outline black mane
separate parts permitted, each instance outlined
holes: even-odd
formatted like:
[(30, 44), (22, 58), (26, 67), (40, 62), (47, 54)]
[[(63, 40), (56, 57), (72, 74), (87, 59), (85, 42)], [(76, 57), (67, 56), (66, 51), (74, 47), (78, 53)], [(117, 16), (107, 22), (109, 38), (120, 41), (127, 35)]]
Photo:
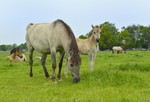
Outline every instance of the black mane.
[[(71, 30), (71, 28), (69, 27), (70, 26), (65, 23), (65, 22), (59, 19), (54, 22), (55, 25), (55, 27), (57, 23), (60, 23), (64, 25), (65, 28), (69, 38), (71, 39), (70, 50), (69, 50), (69, 53), (71, 50), (72, 52), (76, 52), (76, 53), (73, 53), (73, 55), (72, 55), (72, 60), (73, 62), (80, 63), (81, 62), (81, 59), (80, 59), (79, 55), (77, 55), (79, 51), (78, 48), (76, 41), (73, 31)], [(78, 61), (80, 61), (78, 62)], [(76, 61), (77, 61), (77, 62)]]

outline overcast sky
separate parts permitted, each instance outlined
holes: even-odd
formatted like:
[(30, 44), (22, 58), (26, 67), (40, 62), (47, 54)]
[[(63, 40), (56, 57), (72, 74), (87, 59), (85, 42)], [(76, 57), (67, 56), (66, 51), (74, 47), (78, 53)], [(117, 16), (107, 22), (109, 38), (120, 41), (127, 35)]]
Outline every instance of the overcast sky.
[(76, 37), (80, 35), (84, 35), (90, 31), (91, 29), (91, 24), (96, 25), (98, 25), (107, 21), (111, 23), (114, 23), (117, 28), (121, 30), (121, 27), (130, 25), (135, 24), (140, 24), (145, 26), (149, 26), (150, 24), (150, 0), (1, 0), (0, 5), (0, 45), (5, 44), (12, 44), (16, 43), (18, 45), (25, 42), (26, 26), (30, 23), (42, 23), (53, 22), (54, 20), (61, 19), (65, 21), (72, 29)]

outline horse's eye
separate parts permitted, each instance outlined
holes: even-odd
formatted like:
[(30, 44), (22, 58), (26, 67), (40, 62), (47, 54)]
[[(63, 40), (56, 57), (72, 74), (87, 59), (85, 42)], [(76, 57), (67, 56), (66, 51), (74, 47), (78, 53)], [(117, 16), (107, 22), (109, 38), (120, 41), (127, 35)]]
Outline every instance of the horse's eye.
[(70, 64), (71, 67), (73, 67), (73, 64)]

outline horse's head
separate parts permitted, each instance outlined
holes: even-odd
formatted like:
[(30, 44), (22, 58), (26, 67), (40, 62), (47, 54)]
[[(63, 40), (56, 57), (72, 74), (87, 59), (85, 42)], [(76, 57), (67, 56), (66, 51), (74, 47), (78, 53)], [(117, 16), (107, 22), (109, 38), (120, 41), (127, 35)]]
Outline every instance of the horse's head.
[(71, 72), (73, 78), (73, 82), (77, 83), (80, 79), (79, 69), (80, 70), (81, 61), (80, 57), (78, 53), (73, 53), (71, 50), (68, 55), (67, 62), (67, 66), (68, 68)]
[(95, 26), (91, 25), (92, 27), (92, 34), (94, 37), (97, 43), (98, 42), (100, 41), (100, 38), (101, 26)]
[(14, 55), (19, 57), (22, 58), (23, 57), (22, 52), (19, 48), (13, 48), (15, 49), (11, 50), (10, 54), (14, 54)]

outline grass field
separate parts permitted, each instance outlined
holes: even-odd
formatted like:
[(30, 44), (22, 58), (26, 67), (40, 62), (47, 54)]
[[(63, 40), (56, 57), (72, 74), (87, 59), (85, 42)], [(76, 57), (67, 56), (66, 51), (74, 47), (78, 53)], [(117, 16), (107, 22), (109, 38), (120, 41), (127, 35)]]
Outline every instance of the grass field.
[[(79, 83), (73, 83), (72, 78), (69, 71), (69, 78), (64, 77), (65, 59), (63, 64), (62, 77), (63, 81), (57, 83), (57, 84), (53, 83), (50, 79), (46, 79), (44, 76), (43, 70), (41, 65), (40, 60), (34, 58), (41, 55), (38, 53), (34, 53), (33, 78), (29, 78), (29, 66), (28, 62), (16, 63), (10, 63), (7, 57), (9, 54), (9, 52), (0, 52), (0, 102), (150, 102), (150, 51), (129, 51), (125, 54), (113, 54), (110, 52), (104, 51), (100, 51), (97, 55), (95, 60), (94, 71), (90, 72), (88, 57), (84, 55), (81, 56), (82, 60), (82, 64), (80, 69), (80, 73), (81, 79)], [(50, 55), (47, 59), (47, 67), (50, 74), (52, 73)], [(25, 55), (29, 55), (26, 52)], [(56, 71), (58, 73), (58, 67)]]

